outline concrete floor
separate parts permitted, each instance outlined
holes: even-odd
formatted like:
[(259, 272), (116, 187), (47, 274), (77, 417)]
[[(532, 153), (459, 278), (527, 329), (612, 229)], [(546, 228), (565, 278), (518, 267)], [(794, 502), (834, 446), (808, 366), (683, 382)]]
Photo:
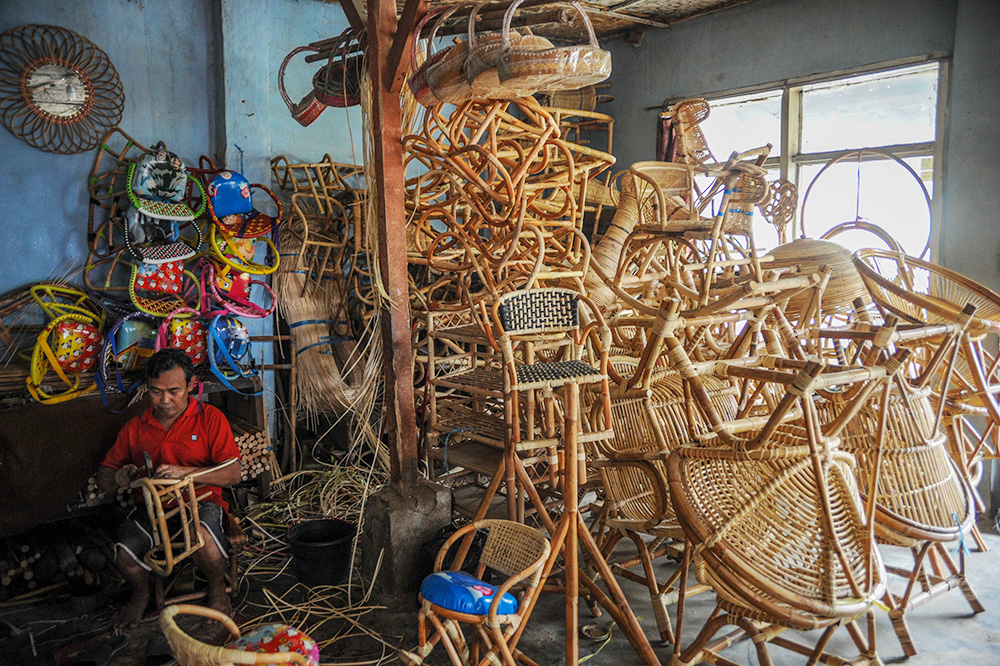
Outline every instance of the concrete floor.
[[(884, 663), (904, 663), (908, 666), (937, 666), (941, 664), (1000, 665), (1000, 539), (984, 520), (980, 529), (993, 531), (984, 535), (991, 550), (985, 553), (972, 552), (967, 561), (968, 578), (986, 611), (974, 615), (960, 590), (953, 590), (908, 613), (908, 622), (918, 654), (906, 659), (885, 612), (876, 611), (876, 629), (878, 654)], [(549, 595), (540, 602), (521, 644), (523, 651), (542, 665), (565, 663), (563, 598), (556, 595)], [(611, 640), (604, 646), (581, 638), (580, 647), (581, 660), (593, 655), (586, 663), (598, 666), (638, 666), (643, 663), (618, 629), (613, 626)], [(622, 586), (661, 663), (665, 666), (670, 663), (673, 647), (654, 640), (658, 636), (646, 587), (627, 581), (621, 581)], [(684, 633), (681, 640), (684, 647), (693, 641), (715, 604), (714, 594), (706, 593), (690, 598), (687, 603)], [(737, 663), (754, 666), (759, 663), (757, 653), (747, 640), (725, 650), (722, 655)], [(837, 631), (827, 651), (849, 659), (858, 653), (845, 631)], [(807, 658), (779, 647), (771, 647), (770, 652), (774, 666), (805, 664)], [(896, 548), (882, 550), (886, 563), (913, 564), (908, 551)], [(612, 623), (606, 615), (595, 620), (581, 603), (580, 625), (595, 624), (605, 627)], [(898, 590), (900, 579), (890, 578), (891, 589)], [(794, 631), (784, 635), (795, 639)]]
[[(959, 663), (971, 665), (1000, 664), (1000, 536), (983, 521), (990, 552), (970, 554), (967, 575), (987, 611), (974, 616), (960, 591), (954, 590), (909, 613), (909, 625), (919, 654), (906, 660), (885, 613), (877, 612), (878, 651), (883, 662), (922, 666)], [(37, 656), (32, 655), (24, 635), (14, 636), (0, 632), (0, 650), (15, 664), (54, 665), (53, 651), (62, 645), (88, 637), (106, 625), (120, 599), (114, 599), (81, 617), (67, 604), (44, 604), (24, 609), (0, 608), (0, 626), (6, 622), (36, 632)], [(542, 666), (564, 664), (564, 598), (558, 594), (543, 594), (519, 647)], [(366, 616), (364, 622), (390, 642), (411, 649), (416, 643), (416, 604), (404, 599)], [(593, 666), (633, 666), (643, 663), (617, 627), (613, 627), (610, 640), (595, 643), (581, 637), (580, 656)], [(624, 580), (622, 586), (662, 665), (669, 665), (673, 647), (659, 642), (646, 587)], [(152, 620), (127, 633), (130, 645), (111, 660), (107, 666), (149, 666), (143, 656), (148, 639), (158, 634), (157, 623)], [(685, 646), (693, 640), (714, 604), (714, 594), (706, 593), (689, 599), (682, 642)], [(340, 643), (323, 653), (323, 664), (371, 663), (372, 641), (363, 647)], [(760, 660), (747, 640), (722, 653), (737, 664), (756, 665)], [(844, 631), (838, 631), (827, 651), (849, 658), (856, 654)], [(775, 666), (805, 663), (805, 657), (774, 646), (770, 651)], [(611, 622), (607, 615), (594, 619), (585, 604), (581, 603), (580, 624), (607, 627)], [(219, 627), (191, 626), (190, 631), (209, 643), (219, 635)], [(904, 551), (889, 549), (884, 555), (887, 561), (906, 563), (910, 556)], [(446, 655), (439, 647), (426, 662), (431, 665), (448, 663)], [(271, 591), (280, 592), (281, 579), (266, 584)], [(252, 607), (243, 605), (244, 615), (253, 616)], [(252, 597), (261, 590), (244, 591)], [(670, 564), (657, 564), (666, 572)], [(41, 631), (55, 626), (61, 631)]]

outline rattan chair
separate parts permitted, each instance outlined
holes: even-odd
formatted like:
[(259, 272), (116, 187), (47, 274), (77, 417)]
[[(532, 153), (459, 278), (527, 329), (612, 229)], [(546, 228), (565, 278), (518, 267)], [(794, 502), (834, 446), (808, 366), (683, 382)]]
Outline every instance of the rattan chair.
[(145, 562), (157, 576), (169, 576), (176, 565), (204, 546), (198, 511), (198, 501), (208, 495), (197, 496), (193, 479), (161, 479), (141, 477), (132, 482), (132, 486), (141, 489), (150, 523), (153, 527), (153, 546), (144, 557)]
[(745, 275), (759, 281), (763, 278), (753, 239), (752, 218), (755, 206), (770, 195), (764, 169), (751, 162), (739, 161), (739, 155), (735, 154), (719, 169), (711, 172), (724, 191), (716, 214), (704, 218), (701, 212), (708, 202), (696, 200), (692, 166), (660, 162), (641, 162), (632, 166), (630, 171), (638, 202), (638, 222), (623, 245), (612, 288), (629, 305), (641, 310), (669, 298), (684, 298), (694, 307), (708, 304), (714, 285)]
[[(901, 365), (905, 353), (883, 367), (822, 375), (823, 366), (808, 361), (797, 374), (730, 367), (725, 372), (787, 386), (786, 393), (764, 427), (746, 436), (733, 435), (722, 421), (712, 423), (720, 438), (715, 446), (683, 446), (670, 455), (667, 466), (670, 495), (680, 523), (693, 547), (684, 552), (686, 563), (696, 553), (704, 566), (696, 569), (702, 582), (711, 585), (717, 595), (717, 607), (693, 643), (683, 651), (676, 644), (672, 665), (724, 660), (718, 653), (733, 643), (733, 635), (712, 640), (725, 625), (735, 625), (753, 640), (760, 663), (771, 663), (767, 644), (776, 644), (817, 659), (843, 661), (824, 652), (835, 630), (844, 625), (861, 654), (854, 663), (879, 663), (875, 648), (872, 606), (884, 593), (884, 568), (872, 534), (870, 502), (866, 514), (857, 495), (853, 456), (838, 449), (839, 433), (889, 375)], [(831, 422), (822, 425), (811, 396), (820, 387), (860, 380), (866, 382)], [(786, 630), (823, 630), (813, 645), (799, 644), (779, 635)], [(781, 423), (783, 412), (797, 402), (804, 416), (802, 424)], [(856, 620), (864, 616), (868, 619), (868, 638), (856, 627)]]
[[(581, 579), (594, 590), (594, 583), (579, 570), (578, 549), (581, 545), (591, 564), (607, 585), (612, 604), (604, 604), (643, 659), (656, 659), (605, 559), (579, 513), (578, 496), (580, 480), (587, 478), (585, 446), (613, 438), (609, 393), (608, 352), (611, 336), (603, 317), (591, 300), (569, 289), (549, 288), (507, 293), (495, 301), (491, 312), (504, 362), (505, 418), (512, 437), (505, 458), (510, 459), (518, 446), (547, 447), (551, 453), (551, 468), (561, 485), (563, 510), (558, 523), (552, 521), (537, 491), (528, 484), (524, 487), (553, 540), (553, 557), (546, 567), (551, 567), (557, 554), (562, 553), (565, 566), (567, 664), (578, 660), (578, 586)], [(603, 427), (581, 432), (580, 388), (589, 385), (594, 388), (594, 409), (603, 413)], [(524, 471), (508, 463), (508, 488), (513, 486), (513, 473), (525, 480)], [(555, 391), (562, 393), (562, 407), (557, 407)], [(585, 345), (594, 336), (598, 343)], [(562, 449), (560, 466), (559, 444)]]
[[(235, 640), (240, 640), (241, 633), (235, 622), (223, 613), (207, 607), (187, 605), (170, 605), (162, 611), (159, 618), (159, 625), (169, 644), (172, 652), (180, 666), (233, 666), (237, 664), (294, 664), (298, 666), (319, 666), (317, 661), (297, 651), (285, 652), (258, 652), (244, 650), (232, 647), (208, 645), (191, 637), (178, 626), (175, 618), (179, 615), (195, 615), (212, 619), (222, 623)], [(301, 639), (315, 645), (307, 635), (297, 632)]]
[[(875, 514), (875, 536), (881, 544), (908, 548), (915, 561), (911, 568), (888, 567), (889, 572), (900, 576), (906, 581), (902, 593), (895, 594), (887, 589), (886, 600), (895, 631), (907, 656), (915, 655), (917, 651), (906, 623), (906, 613), (952, 589), (959, 588), (975, 614), (985, 610), (966, 577), (965, 550), (960, 546), (958, 565), (951, 556), (945, 544), (960, 544), (975, 520), (975, 506), (971, 490), (947, 452), (947, 436), (938, 427), (938, 419), (927, 389), (915, 391), (900, 381), (885, 407), (878, 401), (872, 401), (846, 426), (842, 449), (855, 455), (858, 465), (858, 479), (861, 496), (866, 502), (874, 488)], [(886, 418), (886, 432), (880, 442), (870, 434), (877, 431), (880, 418)], [(834, 406), (827, 401), (826, 409)]]
[[(447, 607), (448, 601), (431, 601), (423, 595), (430, 594), (427, 580), (422, 588), (419, 617), (419, 644), (412, 652), (400, 651), (400, 660), (412, 666), (423, 663), (438, 642), (442, 643), (454, 666), (497, 664), (512, 666), (519, 662), (536, 665), (516, 648), (544, 583), (543, 568), (550, 556), (550, 542), (542, 532), (517, 522), (502, 520), (482, 520), (471, 523), (456, 531), (440, 549), (435, 560), (434, 571), (442, 573), (446, 556), (460, 540), (468, 542), (477, 530), (487, 530), (487, 536), (474, 576), (482, 582), (487, 570), (504, 577), (503, 582), (485, 596), (492, 598), (485, 613), (463, 612)], [(457, 572), (463, 567), (466, 547), (460, 550), (451, 563), (450, 571)], [(500, 613), (501, 602), (507, 603), (516, 595), (516, 610)], [(467, 626), (472, 633), (467, 638), (462, 626)], [(480, 591), (488, 589), (480, 584)]]
[[(961, 320), (966, 305), (975, 306), (975, 314), (969, 318), (966, 333), (960, 340), (958, 358), (944, 386), (938, 382), (936, 393), (944, 400), (944, 420), (950, 439), (951, 454), (974, 490), (982, 471), (982, 460), (999, 459), (996, 442), (1000, 427), (1000, 402), (995, 395), (1000, 382), (998, 360), (985, 349), (984, 341), (988, 335), (1000, 333), (1000, 295), (964, 276), (926, 261), (900, 253), (876, 250), (860, 250), (854, 254), (854, 262), (873, 299), (884, 315), (893, 314), (908, 322), (923, 324), (945, 324)], [(986, 432), (979, 434), (972, 418), (985, 418)], [(975, 526), (972, 531), (980, 550), (987, 550)], [(976, 492), (975, 497), (980, 510), (985, 510), (985, 504)]]

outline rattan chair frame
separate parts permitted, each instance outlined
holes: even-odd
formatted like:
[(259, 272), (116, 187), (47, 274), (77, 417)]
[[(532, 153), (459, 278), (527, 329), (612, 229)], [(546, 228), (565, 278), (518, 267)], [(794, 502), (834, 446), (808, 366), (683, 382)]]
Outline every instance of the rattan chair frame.
[[(144, 562), (157, 575), (163, 577), (170, 575), (176, 565), (204, 546), (204, 540), (201, 534), (198, 506), (198, 502), (208, 496), (208, 492), (199, 497), (195, 489), (193, 478), (187, 478), (179, 480), (141, 477), (132, 483), (132, 487), (141, 489), (150, 523), (153, 527), (153, 547), (144, 555)], [(177, 517), (177, 526), (172, 530), (167, 521)]]

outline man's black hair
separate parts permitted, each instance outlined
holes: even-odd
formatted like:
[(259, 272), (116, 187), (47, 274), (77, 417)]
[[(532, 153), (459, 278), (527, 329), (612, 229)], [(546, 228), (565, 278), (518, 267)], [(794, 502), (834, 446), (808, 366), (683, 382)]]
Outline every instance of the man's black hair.
[(147, 380), (159, 378), (164, 372), (180, 367), (184, 371), (185, 382), (189, 384), (194, 374), (192, 359), (182, 350), (175, 348), (167, 348), (154, 353), (150, 358), (145, 367), (145, 376)]

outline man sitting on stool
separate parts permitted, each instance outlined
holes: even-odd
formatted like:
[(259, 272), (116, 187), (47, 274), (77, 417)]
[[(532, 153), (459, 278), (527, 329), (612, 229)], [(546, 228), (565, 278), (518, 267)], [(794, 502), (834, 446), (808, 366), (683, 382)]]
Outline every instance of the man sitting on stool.
[[(189, 396), (195, 385), (192, 361), (184, 351), (170, 348), (155, 353), (146, 364), (146, 383), (151, 406), (124, 426), (98, 471), (97, 484), (107, 494), (126, 487), (138, 476), (144, 453), (148, 453), (152, 461), (155, 478), (180, 479), (230, 460), (228, 465), (200, 475), (197, 481), (199, 495), (209, 490), (212, 494), (198, 504), (204, 546), (192, 554), (193, 563), (206, 576), (208, 583), (208, 606), (231, 616), (233, 608), (225, 588), (226, 559), (230, 556), (223, 526), (224, 512), (229, 506), (222, 498), (221, 486), (230, 486), (240, 481), (239, 452), (229, 424), (221, 411)], [(132, 596), (115, 618), (116, 627), (135, 627), (141, 619), (149, 600), (149, 570), (142, 557), (153, 547), (152, 530), (144, 506), (136, 506), (116, 532), (115, 563), (132, 589)]]

